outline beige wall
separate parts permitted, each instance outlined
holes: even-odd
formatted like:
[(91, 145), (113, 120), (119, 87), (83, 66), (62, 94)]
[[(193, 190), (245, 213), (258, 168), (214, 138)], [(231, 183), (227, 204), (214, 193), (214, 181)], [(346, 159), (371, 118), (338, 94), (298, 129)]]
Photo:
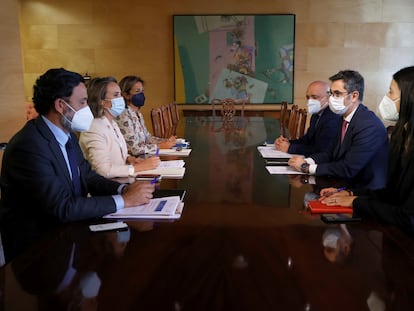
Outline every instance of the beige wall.
[(23, 72), (21, 46), (19, 32), (19, 24), (17, 0), (0, 0), (0, 34), (0, 104), (0, 142), (7, 141), (10, 137), (24, 122), (24, 103)]
[[(0, 111), (3, 121), (5, 111), (17, 119), (6, 128), (2, 125), (0, 137), (8, 137), (10, 131), (15, 129), (20, 122), (20, 114), (16, 110), (24, 99), (31, 100), (34, 79), (50, 67), (62, 67), (82, 73), (89, 72), (92, 76), (111, 75), (120, 78), (127, 74), (139, 74), (146, 80), (147, 105), (143, 109), (149, 123), (148, 113), (151, 107), (160, 105), (173, 100), (172, 14), (270, 13), (296, 13), (295, 88), (295, 102), (305, 106), (304, 93), (308, 82), (315, 79), (326, 79), (338, 70), (349, 68), (358, 70), (366, 77), (366, 92), (365, 103), (373, 109), (388, 88), (391, 74), (401, 67), (414, 64), (414, 2), (406, 0), (257, 0), (253, 2), (249, 0), (182, 0), (178, 1), (156, 0), (147, 1), (129, 0), (107, 1), (85, 0), (19, 0), (20, 26), (24, 71), (24, 98), (20, 97), (21, 88), (18, 37), (18, 28), (15, 17), (16, 9), (14, 0), (0, 0), (9, 4), (9, 10), (0, 10), (8, 22), (4, 25), (4, 17), (1, 27), (7, 27), (2, 33), (8, 36), (2, 44), (10, 49), (1, 60), (8, 66), (2, 67), (3, 89), (12, 79), (15, 83), (0, 94)], [(10, 92), (14, 93), (13, 106), (10, 106)], [(14, 46), (9, 45), (10, 38)]]

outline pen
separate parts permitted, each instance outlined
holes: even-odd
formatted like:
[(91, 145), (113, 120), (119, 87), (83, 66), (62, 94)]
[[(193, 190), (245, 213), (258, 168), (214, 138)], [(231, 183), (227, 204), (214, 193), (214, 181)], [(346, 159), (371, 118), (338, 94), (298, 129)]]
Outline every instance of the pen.
[(158, 182), (158, 177), (154, 177), (151, 181), (151, 183), (152, 185)]
[(338, 188), (335, 192), (336, 193), (340, 192), (346, 189), (346, 187), (342, 187)]
[(155, 156), (158, 156), (159, 154), (159, 149), (160, 149), (158, 146), (155, 154)]

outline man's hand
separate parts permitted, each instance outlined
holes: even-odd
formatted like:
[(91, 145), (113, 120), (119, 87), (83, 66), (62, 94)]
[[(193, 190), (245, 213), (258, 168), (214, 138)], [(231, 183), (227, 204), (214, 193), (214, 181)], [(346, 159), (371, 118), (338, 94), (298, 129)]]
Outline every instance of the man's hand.
[(274, 143), (276, 150), (278, 150), (284, 152), (288, 152), (288, 149), (290, 145), (290, 143), (288, 139), (282, 136), (281, 136), (277, 138)]
[(124, 202), (124, 207), (130, 207), (145, 204), (149, 202), (153, 197), (153, 193), (155, 189), (155, 185), (150, 182), (141, 182), (137, 181), (132, 184), (128, 185), (126, 190), (124, 191), (122, 195)]
[(301, 171), (301, 165), (306, 162), (302, 156), (292, 156), (288, 161), (288, 165), (292, 167), (298, 171)]

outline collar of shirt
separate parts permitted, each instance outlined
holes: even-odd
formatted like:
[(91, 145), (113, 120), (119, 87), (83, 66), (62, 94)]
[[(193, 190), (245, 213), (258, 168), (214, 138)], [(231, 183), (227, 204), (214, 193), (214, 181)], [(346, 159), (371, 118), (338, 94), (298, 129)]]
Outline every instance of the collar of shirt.
[(45, 117), (42, 114), (42, 118), (53, 134), (61, 147), (64, 147), (70, 137), (70, 136), (57, 126)]
[(355, 113), (358, 107), (357, 105), (357, 108), (352, 111), (348, 116), (343, 119), (348, 122), (348, 125), (351, 121), (351, 120)]

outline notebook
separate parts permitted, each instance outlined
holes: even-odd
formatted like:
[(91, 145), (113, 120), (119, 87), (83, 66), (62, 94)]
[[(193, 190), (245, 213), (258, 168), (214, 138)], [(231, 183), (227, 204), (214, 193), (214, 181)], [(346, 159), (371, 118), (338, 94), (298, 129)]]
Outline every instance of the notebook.
[(312, 200), (308, 202), (308, 207), (312, 214), (339, 214), (337, 213), (346, 214), (352, 214), (354, 210), (350, 207), (338, 206), (328, 206), (320, 201), (318, 200)]

